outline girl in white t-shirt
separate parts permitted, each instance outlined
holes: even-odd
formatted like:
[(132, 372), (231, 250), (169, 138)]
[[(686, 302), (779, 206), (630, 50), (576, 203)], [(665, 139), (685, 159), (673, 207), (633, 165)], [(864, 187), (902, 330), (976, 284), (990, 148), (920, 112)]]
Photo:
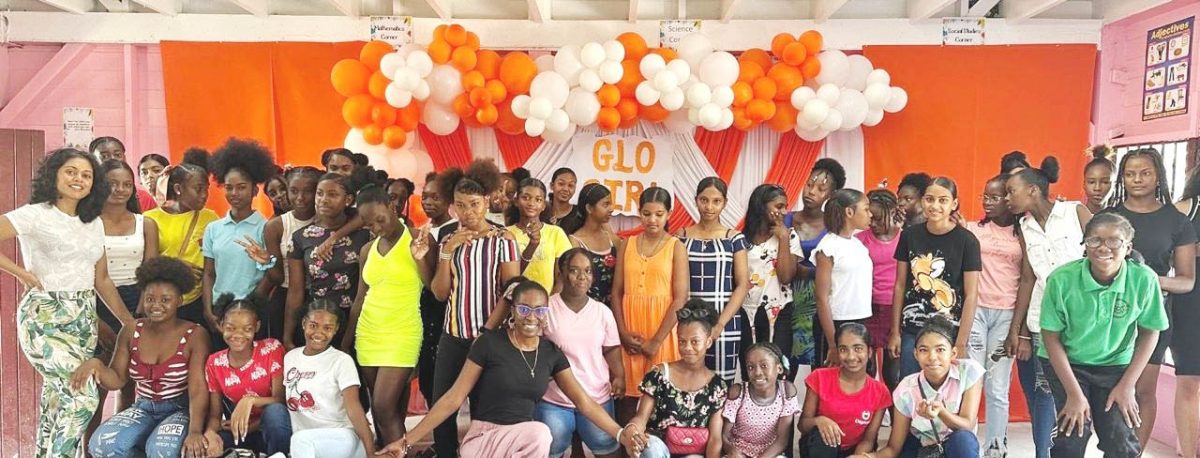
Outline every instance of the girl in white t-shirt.
[(301, 324), (307, 345), (292, 350), (284, 356), (284, 383), (286, 394), (286, 403), (290, 412), (293, 431), (290, 449), (292, 458), (359, 458), (374, 455), (374, 437), (359, 398), (360, 381), (353, 359), (345, 353), (331, 346), (331, 342), (344, 320), (343, 312), (337, 304), (326, 300), (315, 300), (309, 306)]
[(837, 346), (834, 340), (835, 330), (843, 323), (852, 321), (863, 323), (872, 316), (871, 301), (872, 295), (873, 265), (867, 248), (852, 234), (870, 227), (872, 215), (869, 202), (861, 191), (850, 189), (842, 189), (834, 192), (824, 206), (824, 219), (828, 234), (818, 244), (813, 253), (816, 267), (815, 292), (818, 324), (814, 328), (815, 355), (823, 360), (822, 366), (839, 366)]

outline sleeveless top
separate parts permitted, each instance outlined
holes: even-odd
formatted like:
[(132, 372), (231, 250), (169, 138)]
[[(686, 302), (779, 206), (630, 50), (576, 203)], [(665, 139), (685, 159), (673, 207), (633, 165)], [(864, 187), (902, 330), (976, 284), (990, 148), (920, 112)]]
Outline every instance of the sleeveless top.
[(642, 255), (638, 249), (638, 241), (643, 235), (635, 235), (628, 239), (624, 259), (624, 276), (625, 286), (624, 291), (625, 301), (641, 299), (666, 299), (669, 303), (672, 292), (672, 270), (674, 266), (673, 260), (675, 244), (682, 243), (674, 237), (667, 235), (655, 252), (649, 256)]
[(140, 214), (134, 214), (135, 222), (134, 232), (128, 235), (104, 236), (104, 246), (107, 259), (107, 266), (109, 274), (115, 286), (127, 286), (136, 284), (135, 272), (144, 259), (145, 242), (144, 235), (144, 217)]
[(589, 259), (592, 265), (593, 273), (593, 281), (587, 293), (589, 297), (610, 307), (611, 307), (611, 294), (617, 256), (617, 246), (610, 241), (610, 245), (607, 250), (595, 251), (582, 240), (572, 235), (570, 238), (578, 242), (580, 246), (590, 253)]
[[(295, 232), (311, 223), (316, 218), (314, 217), (307, 220), (300, 220), (295, 217), (292, 210), (281, 215), (282, 231), (280, 245), (280, 253), (285, 261), (293, 249), (293, 241), (292, 237)], [(282, 286), (286, 288), (289, 284), (289, 270), (285, 265), (283, 272), (283, 281)]]
[(1036, 277), (1027, 314), (1027, 325), (1031, 332), (1040, 332), (1040, 317), (1041, 305), (1047, 278), (1055, 269), (1069, 262), (1083, 257), (1083, 231), (1080, 225), (1077, 209), (1079, 201), (1054, 202), (1044, 227), (1038, 223), (1034, 217), (1028, 213), (1020, 218), (1021, 232), (1026, 245), (1025, 255)]
[(184, 353), (189, 337), (199, 327), (194, 324), (190, 325), (181, 338), (174, 353), (167, 359), (156, 364), (148, 364), (141, 361), (139, 348), (141, 334), (145, 321), (138, 319), (130, 345), (129, 378), (135, 382), (135, 390), (138, 397), (159, 401), (172, 399), (186, 394), (189, 371), (187, 357)]
[(406, 228), (394, 246), (384, 255), (378, 252), (379, 237), (370, 244), (362, 273), (362, 279), (368, 287), (359, 319), (359, 329), (369, 329), (375, 331), (394, 326), (413, 326), (420, 327), (419, 300), (423, 287), (416, 260), (413, 259), (410, 248), (412, 237), (411, 230)]

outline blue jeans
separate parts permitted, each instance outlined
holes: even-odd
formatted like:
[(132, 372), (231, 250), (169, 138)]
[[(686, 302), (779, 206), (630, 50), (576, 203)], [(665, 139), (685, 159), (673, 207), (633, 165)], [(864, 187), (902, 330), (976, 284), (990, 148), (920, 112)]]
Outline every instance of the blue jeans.
[[(539, 401), (534, 412), (534, 418), (548, 426), (552, 436), (552, 441), (550, 449), (550, 457), (555, 458), (562, 456), (570, 447), (573, 433), (578, 432), (582, 441), (593, 454), (604, 455), (615, 453), (621, 446), (616, 440), (586, 418), (576, 409), (564, 407), (544, 401)], [(611, 418), (615, 415), (612, 399), (601, 405)]]
[(656, 436), (652, 435), (647, 435), (647, 443), (639, 458), (670, 458), (671, 455), (664, 441)]
[(1032, 339), (1032, 356), (1027, 360), (1017, 360), (1018, 377), (1027, 401), (1027, 407), (1031, 417), (1032, 432), (1036, 451), (1036, 458), (1049, 458), (1052, 441), (1052, 434), (1056, 426), (1056, 418), (1057, 412), (1054, 398), (1044, 371), (1049, 368), (1044, 368), (1036, 354), (1041, 343), (1039, 334), (1033, 334)]
[[(232, 432), (224, 430), (219, 432), (225, 448), (242, 448), (269, 455), (277, 453), (288, 454), (292, 433), (289, 410), (283, 403), (274, 403), (263, 407), (259, 421), (259, 430), (246, 434), (246, 440), (238, 444), (234, 444)], [(222, 401), (225, 418), (229, 418), (235, 405), (229, 402), (228, 398), (223, 398)]]
[(181, 456), (182, 445), (187, 435), (189, 422), (188, 401), (186, 394), (171, 399), (158, 402), (141, 397), (129, 408), (110, 418), (98, 427), (90, 439), (89, 450), (94, 457), (126, 457), (134, 455), (134, 450), (142, 450), (148, 458), (173, 458)]
[(1003, 347), (1007, 338), (1014, 312), (1010, 309), (997, 309), (981, 307), (976, 309), (968, 346), (969, 357), (986, 369), (984, 385), (984, 397), (986, 406), (987, 420), (985, 426), (984, 447), (1007, 451), (1007, 428), (1009, 421), (1009, 395), (1013, 362), (1011, 358), (1005, 357), (995, 361), (990, 357)]
[[(967, 430), (958, 430), (951, 433), (947, 439), (941, 444), (945, 453), (945, 458), (977, 458), (980, 456), (978, 439), (974, 432)], [(915, 458), (921, 446), (921, 441), (911, 434), (909, 434), (900, 453), (900, 458)]]

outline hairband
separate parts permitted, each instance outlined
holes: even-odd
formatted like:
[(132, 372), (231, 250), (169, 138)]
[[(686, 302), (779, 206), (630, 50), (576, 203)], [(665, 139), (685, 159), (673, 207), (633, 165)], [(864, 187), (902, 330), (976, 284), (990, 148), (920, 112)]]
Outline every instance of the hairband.
[(513, 299), (513, 294), (515, 290), (520, 283), (521, 282), (514, 282), (507, 287), (502, 296), (505, 300), (512, 301)]

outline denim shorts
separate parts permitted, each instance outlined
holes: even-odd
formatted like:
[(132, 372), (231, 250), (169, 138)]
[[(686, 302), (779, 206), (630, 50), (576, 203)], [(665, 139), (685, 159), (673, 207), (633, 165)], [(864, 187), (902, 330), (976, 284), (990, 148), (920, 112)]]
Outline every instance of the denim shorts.
[[(564, 407), (544, 401), (539, 401), (534, 412), (535, 419), (547, 425), (550, 429), (553, 438), (550, 451), (550, 457), (555, 458), (562, 456), (570, 447), (573, 433), (578, 433), (582, 441), (593, 454), (604, 455), (614, 453), (620, 448), (620, 444), (616, 440), (590, 421), (577, 409)], [(600, 405), (610, 416), (614, 416), (614, 408), (612, 399)]]

